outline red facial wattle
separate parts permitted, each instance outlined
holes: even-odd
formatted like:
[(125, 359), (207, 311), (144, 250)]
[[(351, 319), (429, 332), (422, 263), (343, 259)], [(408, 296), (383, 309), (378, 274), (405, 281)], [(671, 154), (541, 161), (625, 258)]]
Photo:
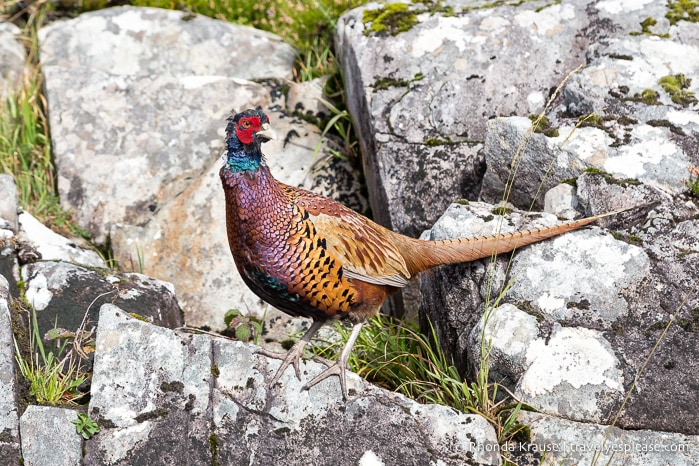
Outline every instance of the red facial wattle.
[(260, 131), (261, 127), (261, 123), (259, 117), (254, 116), (250, 116), (239, 120), (236, 127), (236, 135), (240, 142), (245, 145), (249, 145), (253, 143), (254, 134)]

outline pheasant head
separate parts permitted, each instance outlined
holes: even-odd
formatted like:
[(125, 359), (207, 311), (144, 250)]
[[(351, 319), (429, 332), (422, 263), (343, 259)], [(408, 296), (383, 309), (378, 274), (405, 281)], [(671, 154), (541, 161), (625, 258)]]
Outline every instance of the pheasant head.
[(270, 128), (270, 118), (261, 110), (249, 109), (228, 118), (228, 124), (226, 129), (227, 137), (226, 141), (227, 149), (227, 162), (231, 171), (255, 171), (263, 162), (263, 156), (260, 147), (262, 143), (274, 138)]

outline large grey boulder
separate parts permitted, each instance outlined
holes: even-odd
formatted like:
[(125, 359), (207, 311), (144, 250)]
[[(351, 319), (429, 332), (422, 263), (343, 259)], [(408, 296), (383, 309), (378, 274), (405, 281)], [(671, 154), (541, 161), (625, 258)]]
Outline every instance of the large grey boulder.
[(574, 422), (542, 414), (522, 411), (518, 419), (530, 427), (531, 435), (531, 444), (507, 445), (514, 453), (527, 453), (538, 459), (546, 458), (546, 464), (579, 464), (583, 465), (602, 464), (621, 464), (631, 466), (662, 466), (670, 464), (674, 466), (691, 466), (699, 463), (699, 436), (643, 430), (626, 430), (599, 424)]
[(2, 274), (0, 274), (0, 435), (0, 463), (9, 465), (17, 463), (20, 456), (19, 421), (19, 416), (17, 404), (17, 383), (15, 377), (15, 359), (14, 344), (10, 313), (11, 299), (8, 282)]
[(292, 371), (286, 371), (275, 387), (268, 385), (280, 362), (256, 354), (253, 346), (206, 336), (179, 333), (132, 319), (116, 307), (106, 303), (101, 309), (97, 336), (92, 396), (88, 413), (102, 426), (102, 431), (86, 443), (85, 464), (123, 465), (156, 462), (196, 464), (285, 464), (290, 465), (423, 464), (500, 464), (495, 431), (483, 417), (460, 413), (442, 406), (418, 404), (401, 396), (369, 385), (353, 374), (348, 374), (349, 401), (343, 402), (337, 380), (331, 378), (308, 391), (300, 390), (303, 384), (322, 370), (323, 366), (314, 362), (301, 363), (302, 381), (298, 381)]
[[(416, 235), (433, 223), (452, 200), (463, 197), (472, 199), (478, 196), (485, 161), (480, 151), (486, 136), (486, 123), (490, 117), (528, 114), (541, 111), (549, 93), (572, 69), (582, 63), (594, 29), (586, 10), (589, 0), (547, 5), (537, 2), (525, 2), (516, 6), (494, 6), (488, 3), (458, 0), (447, 3), (369, 3), (344, 15), (338, 22), (336, 43), (347, 86), (348, 105), (356, 123), (365, 159), (365, 169), (374, 214), (380, 222), (401, 232)], [(404, 16), (414, 15), (403, 21), (406, 30), (391, 29), (391, 24), (398, 24), (402, 8)]]
[[(678, 6), (660, 0), (635, 4), (632, 11), (612, 6), (612, 2), (588, 2), (587, 14), (596, 20), (602, 34), (585, 50), (584, 67), (570, 78), (554, 105), (545, 112), (549, 125), (557, 130), (557, 134), (530, 133), (531, 123), (524, 115), (493, 119), (488, 122), (484, 153), (488, 167), (483, 182), (482, 198), (491, 202), (499, 200), (510, 177), (514, 178), (510, 201), (523, 209), (533, 203), (541, 207), (544, 193), (563, 179), (575, 177), (588, 168), (603, 170), (620, 179), (634, 179), (672, 194), (683, 192), (682, 179), (687, 179), (689, 165), (699, 165), (699, 119), (696, 94), (699, 90), (699, 81), (691, 78), (699, 74), (699, 25), (683, 20), (672, 24), (664, 17), (669, 10)], [(647, 17), (658, 22), (643, 34), (637, 34)]]
[(83, 322), (87, 323), (85, 330), (95, 329), (100, 305), (104, 303), (113, 303), (157, 325), (175, 328), (183, 325), (183, 316), (174, 294), (171, 284), (136, 273), (123, 273), (106, 269), (94, 269), (59, 261), (40, 261), (23, 266), (21, 271), (26, 301), (36, 313), (41, 336), (56, 326), (71, 331), (78, 330)]
[(18, 37), (21, 32), (19, 28), (13, 24), (8, 22), (0, 22), (0, 100), (4, 101), (7, 97), (15, 92), (19, 86), (23, 84), (22, 79), (26, 72), (25, 68), (26, 52)]
[(191, 179), (201, 175), (223, 150), (223, 121), (232, 107), (265, 105), (264, 89), (251, 83), (252, 79), (290, 78), (295, 52), (274, 35), (252, 29), (181, 12), (147, 8), (120, 7), (88, 13), (71, 20), (54, 22), (41, 29), (39, 37), (60, 195), (63, 206), (76, 212), (78, 223), (92, 233), (97, 244), (104, 244), (111, 225), (118, 222), (143, 225), (157, 209), (184, 190)]
[[(537, 243), (494, 261), (443, 267), (421, 277), (422, 296), (421, 311), (434, 323), (441, 345), (465, 373), (480, 367), (483, 351), (491, 345), (489, 365), (493, 379), (509, 387), (516, 398), (541, 411), (572, 420), (601, 423), (611, 422), (618, 414), (617, 425), (624, 428), (659, 430), (696, 435), (698, 431), (696, 393), (688, 389), (697, 370), (695, 336), (697, 326), (696, 313), (699, 297), (690, 291), (699, 278), (698, 204), (695, 198), (670, 196), (648, 186), (621, 183), (608, 176), (585, 174), (577, 179), (577, 198), (589, 212), (597, 213), (618, 208), (620, 202), (630, 206), (656, 203), (602, 221), (612, 232), (593, 227)], [(428, 234), (434, 239), (496, 233), (500, 219), (483, 204), (453, 205)], [(510, 231), (522, 214), (515, 210), (502, 225), (501, 231)], [(640, 377), (635, 379), (650, 351), (656, 352)], [(666, 324), (673, 323), (658, 347), (654, 348)], [(634, 383), (634, 388), (622, 409), (622, 402)], [(497, 300), (499, 307), (487, 312)], [(518, 224), (517, 229), (532, 227)]]

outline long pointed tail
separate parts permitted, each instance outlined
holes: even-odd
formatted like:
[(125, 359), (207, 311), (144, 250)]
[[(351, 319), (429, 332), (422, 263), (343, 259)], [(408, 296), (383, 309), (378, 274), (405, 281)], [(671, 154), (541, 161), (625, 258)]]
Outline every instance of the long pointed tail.
[(582, 219), (566, 222), (556, 226), (519, 231), (485, 236), (434, 241), (413, 240), (403, 246), (410, 250), (407, 254), (403, 254), (412, 275), (439, 265), (453, 263), (467, 262), (511, 251), (517, 248), (574, 230), (581, 228), (602, 218), (614, 215), (630, 209), (621, 209)]

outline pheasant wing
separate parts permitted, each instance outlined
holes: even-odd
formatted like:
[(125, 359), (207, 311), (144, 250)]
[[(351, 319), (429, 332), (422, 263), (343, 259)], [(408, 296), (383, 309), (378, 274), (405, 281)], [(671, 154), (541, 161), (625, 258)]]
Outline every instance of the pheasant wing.
[(327, 250), (341, 262), (345, 276), (358, 279), (370, 283), (403, 288), (411, 277), (403, 257), (393, 242), (389, 231), (339, 203), (308, 192), (298, 201), (300, 205), (306, 208), (318, 234), (325, 239)]

